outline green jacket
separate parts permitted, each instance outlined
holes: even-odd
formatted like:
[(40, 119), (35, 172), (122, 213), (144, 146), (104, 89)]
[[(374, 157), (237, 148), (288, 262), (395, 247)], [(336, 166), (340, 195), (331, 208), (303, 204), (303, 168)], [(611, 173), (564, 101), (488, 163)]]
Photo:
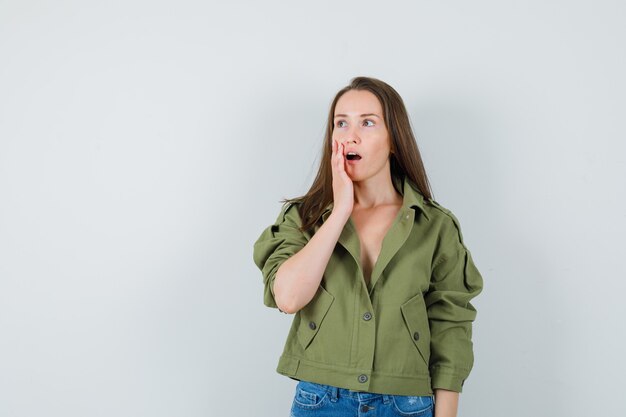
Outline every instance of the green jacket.
[[(472, 324), (477, 312), (469, 301), (482, 291), (483, 281), (463, 240), (458, 220), (450, 211), (431, 199), (425, 199), (409, 181), (393, 178), (394, 182), (403, 193), (403, 205), (383, 241), (381, 251), (371, 274), (370, 289), (366, 285), (360, 265), (360, 244), (352, 218), (348, 220), (330, 258), (318, 289), (312, 300), (295, 314), (276, 372), (288, 377), (355, 390), (396, 395), (433, 395), (433, 389), (440, 388), (460, 392), (473, 366)], [(275, 222), (263, 230), (254, 245), (253, 260), (262, 272), (264, 287), (264, 305), (277, 308), (274, 298), (273, 285), (276, 271), (283, 262), (302, 248), (313, 235), (296, 229), (302, 222), (295, 204), (285, 204)], [(331, 214), (332, 203), (322, 215), (323, 222)]]

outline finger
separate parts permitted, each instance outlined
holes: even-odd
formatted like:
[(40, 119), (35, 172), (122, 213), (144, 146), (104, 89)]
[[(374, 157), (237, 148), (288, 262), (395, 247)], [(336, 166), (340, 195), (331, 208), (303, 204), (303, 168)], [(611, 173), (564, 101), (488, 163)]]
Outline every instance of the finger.
[(343, 152), (344, 146), (342, 143), (340, 146), (340, 149), (338, 149), (338, 156), (337, 160), (338, 168), (339, 172), (344, 172), (345, 170), (344, 162), (343, 157)]
[(332, 161), (334, 168), (338, 168), (339, 166), (339, 150), (341, 145), (340, 145), (338, 141), (334, 141), (334, 144), (335, 152), (333, 152), (333, 156)]
[(338, 153), (339, 155), (339, 149), (340, 145), (338, 141), (334, 140), (333, 141), (333, 145), (334, 151), (331, 158), (331, 163), (332, 173), (336, 175), (340, 172)]

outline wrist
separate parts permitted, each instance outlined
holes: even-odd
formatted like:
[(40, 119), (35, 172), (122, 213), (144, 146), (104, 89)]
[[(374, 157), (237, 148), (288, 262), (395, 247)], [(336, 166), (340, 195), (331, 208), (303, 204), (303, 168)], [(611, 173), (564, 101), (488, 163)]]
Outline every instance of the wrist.
[(443, 389), (434, 389), (435, 401), (435, 413), (434, 413), (436, 417), (456, 417), (457, 415), (459, 398), (459, 392), (451, 391)]
[(338, 211), (333, 210), (329, 216), (327, 220), (333, 219), (333, 221), (340, 223), (343, 225), (347, 222), (351, 214), (350, 212), (344, 212), (337, 210)]

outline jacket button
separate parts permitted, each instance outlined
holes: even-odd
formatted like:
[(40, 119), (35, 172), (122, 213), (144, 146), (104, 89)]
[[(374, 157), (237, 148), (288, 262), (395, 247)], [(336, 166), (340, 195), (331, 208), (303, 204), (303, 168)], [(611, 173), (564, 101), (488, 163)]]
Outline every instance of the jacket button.
[(367, 382), (368, 378), (367, 375), (363, 374), (360, 374), (358, 378), (359, 382), (363, 383)]
[(370, 312), (366, 312), (365, 314), (364, 312), (363, 318), (365, 321), (369, 321), (372, 317), (372, 314)]
[(411, 218), (410, 217), (410, 215), (408, 214), (404, 217), (407, 219)]
[(414, 332), (413, 336), (414, 340), (417, 340), (415, 341), (419, 340), (419, 334), (418, 332)]
[(315, 322), (311, 321), (309, 324), (310, 329), (315, 330), (316, 326)]

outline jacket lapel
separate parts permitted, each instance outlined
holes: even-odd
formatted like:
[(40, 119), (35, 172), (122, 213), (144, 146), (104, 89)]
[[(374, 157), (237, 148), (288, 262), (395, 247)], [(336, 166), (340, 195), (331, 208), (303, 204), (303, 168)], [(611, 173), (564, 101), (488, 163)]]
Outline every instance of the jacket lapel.
[[(351, 217), (350, 217), (346, 223), (339, 237), (338, 241), (351, 255), (361, 270), (360, 257), (360, 243), (358, 235), (355, 227)], [(322, 215), (324, 223), (332, 211), (333, 203), (331, 202), (329, 206)]]
[(380, 253), (372, 271), (371, 280), (371, 288), (373, 289), (376, 283), (384, 270), (393, 257), (404, 244), (410, 235), (414, 221), (415, 212), (414, 210), (403, 206), (400, 210), (397, 216), (384, 238), (382, 244)]

